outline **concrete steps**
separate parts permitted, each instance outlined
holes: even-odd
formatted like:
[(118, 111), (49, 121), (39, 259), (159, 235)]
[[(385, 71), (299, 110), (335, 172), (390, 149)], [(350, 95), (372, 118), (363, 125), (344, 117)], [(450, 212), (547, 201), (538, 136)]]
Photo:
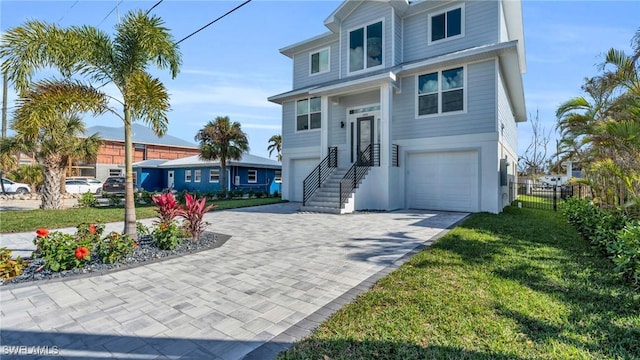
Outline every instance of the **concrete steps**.
[(322, 185), (305, 205), (301, 207), (301, 211), (318, 212), (322, 213), (339, 214), (344, 213), (344, 209), (341, 207), (340, 200), (340, 182), (349, 169), (342, 169), (338, 168), (328, 177)]

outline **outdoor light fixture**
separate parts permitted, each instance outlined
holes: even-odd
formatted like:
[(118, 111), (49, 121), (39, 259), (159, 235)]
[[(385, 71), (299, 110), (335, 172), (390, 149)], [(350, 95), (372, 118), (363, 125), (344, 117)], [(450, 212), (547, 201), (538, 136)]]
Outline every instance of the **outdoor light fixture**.
[(344, 120), (343, 122), (342, 120), (340, 124), (341, 128), (344, 128), (345, 126)]

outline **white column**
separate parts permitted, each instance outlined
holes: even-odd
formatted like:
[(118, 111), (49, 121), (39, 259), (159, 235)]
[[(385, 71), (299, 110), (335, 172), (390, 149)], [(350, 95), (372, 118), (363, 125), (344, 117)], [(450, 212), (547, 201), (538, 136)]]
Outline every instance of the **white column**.
[(392, 92), (393, 90), (389, 83), (383, 83), (380, 88), (380, 156), (381, 167), (385, 167), (387, 168), (391, 166), (391, 155), (392, 131), (391, 127), (392, 107)]
[(321, 135), (320, 133), (321, 138), (320, 143), (321, 149), (320, 153), (321, 155), (321, 159), (323, 159), (328, 155), (329, 137), (329, 96), (322, 96), (321, 99)]

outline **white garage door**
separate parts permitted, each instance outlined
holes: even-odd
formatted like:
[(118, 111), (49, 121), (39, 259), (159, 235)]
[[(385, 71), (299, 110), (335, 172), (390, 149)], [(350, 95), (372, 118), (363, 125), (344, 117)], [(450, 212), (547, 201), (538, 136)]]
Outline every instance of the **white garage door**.
[(319, 157), (312, 159), (303, 159), (293, 160), (292, 163), (290, 188), (290, 201), (303, 201), (303, 183), (305, 179), (315, 167), (317, 167), (320, 161)]
[(456, 151), (452, 152), (435, 152), (410, 154), (408, 158), (407, 189), (407, 203), (409, 208), (454, 211), (467, 211), (474, 212), (479, 210), (478, 201), (479, 197), (478, 184), (478, 153), (474, 151)]

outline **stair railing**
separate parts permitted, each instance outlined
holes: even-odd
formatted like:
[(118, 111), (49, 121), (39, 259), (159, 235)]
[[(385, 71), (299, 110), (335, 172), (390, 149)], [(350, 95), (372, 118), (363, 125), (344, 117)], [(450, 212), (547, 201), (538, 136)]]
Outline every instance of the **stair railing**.
[(344, 205), (353, 192), (358, 186), (360, 182), (368, 172), (371, 166), (380, 166), (379, 144), (371, 144), (363, 151), (359, 153), (357, 159), (341, 180), (340, 183), (340, 208)]
[(320, 187), (326, 179), (333, 171), (333, 169), (337, 167), (337, 147), (329, 147), (329, 153), (312, 172), (306, 178), (303, 183), (303, 207), (313, 195)]

